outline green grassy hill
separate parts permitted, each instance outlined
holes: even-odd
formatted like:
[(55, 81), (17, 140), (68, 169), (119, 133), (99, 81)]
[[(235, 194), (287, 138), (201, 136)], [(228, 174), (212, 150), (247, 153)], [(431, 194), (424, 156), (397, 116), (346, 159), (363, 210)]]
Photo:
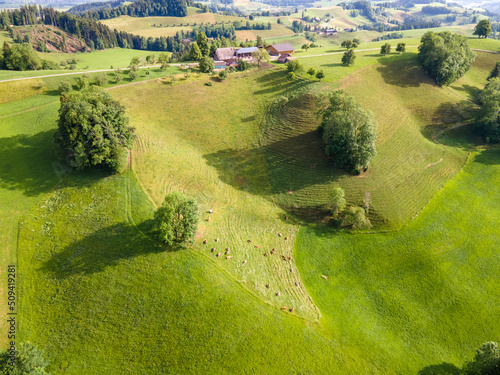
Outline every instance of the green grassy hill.
[(475, 348), (487, 341), (498, 340), (500, 331), (496, 323), (500, 312), (499, 306), (490, 302), (499, 298), (498, 282), (500, 258), (496, 250), (500, 245), (497, 232), (499, 203), (495, 197), (498, 192), (500, 151), (486, 150), (475, 155), (464, 170), (438, 194), (413, 222), (399, 232), (362, 235), (334, 232), (325, 228), (304, 228), (299, 232), (295, 252), (300, 269), (308, 290), (324, 315), (326, 324), (339, 335), (364, 347), (367, 356), (376, 352), (388, 368), (397, 368), (399, 373), (416, 373), (419, 369), (444, 362), (460, 365), (472, 357)]
[[(249, 373), (299, 373), (406, 374), (443, 361), (462, 364), (482, 341), (496, 339), (486, 335), (498, 312), (487, 296), (496, 296), (496, 253), (494, 186), (498, 185), (497, 152), (491, 149), (475, 155), (460, 174), (471, 144), (461, 145), (464, 128), (433, 141), (434, 132), (464, 120), (455, 111), (469, 101), (499, 58), (496, 54), (481, 53), (468, 74), (449, 88), (438, 88), (421, 72), (413, 52), (381, 58), (374, 51), (359, 56), (355, 68), (338, 67), (337, 55), (299, 59), (309, 66), (320, 65), (332, 82), (286, 81), (284, 72), (274, 67), (232, 75), (224, 82), (194, 75), (174, 82), (163, 79), (113, 88), (112, 93), (125, 107), (138, 136), (132, 155), (131, 170), (121, 176), (72, 171), (59, 164), (52, 143), (59, 98), (54, 90), (60, 77), (2, 86), (18, 88), (16, 101), (0, 94), (0, 198), (9, 204), (0, 206), (2, 233), (0, 239), (8, 245), (3, 262), (18, 258), (20, 287), (19, 330), (21, 340), (29, 340), (46, 350), (54, 374)], [(378, 122), (378, 155), (368, 173), (354, 177), (332, 167), (332, 160), (323, 156), (314, 96), (340, 87), (353, 94), (363, 107), (373, 111)], [(176, 251), (162, 247), (148, 236), (153, 211), (168, 192), (179, 190), (198, 199), (202, 215), (194, 246)], [(344, 186), (349, 203), (360, 205), (369, 196), (372, 223), (395, 228), (410, 222), (401, 231), (367, 234), (336, 232), (315, 223), (328, 221), (327, 193), (336, 185)], [(231, 259), (215, 256), (229, 248)]]

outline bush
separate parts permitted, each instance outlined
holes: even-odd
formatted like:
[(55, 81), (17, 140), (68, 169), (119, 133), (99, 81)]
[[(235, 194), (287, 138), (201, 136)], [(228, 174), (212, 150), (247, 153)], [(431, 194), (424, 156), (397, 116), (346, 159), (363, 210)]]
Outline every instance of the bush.
[(345, 212), (342, 222), (341, 226), (344, 227), (354, 229), (366, 229), (372, 227), (370, 220), (366, 217), (364, 208), (358, 207), (349, 207)]
[(63, 80), (65, 81), (61, 81), (58, 85), (58, 88), (61, 94), (62, 93), (66, 93), (70, 92), (72, 88), (70, 83), (69, 80)]
[(290, 81), (294, 81), (296, 80), (296, 76), (294, 72), (289, 72), (286, 76), (287, 80)]
[(238, 60), (238, 64), (237, 69), (239, 71), (244, 71), (248, 69), (249, 68), (249, 64), (246, 61), (242, 60)]
[(95, 84), (98, 86), (104, 86), (106, 84), (107, 80), (106, 74), (104, 73), (100, 74), (95, 76)]
[(229, 70), (225, 69), (221, 71), (220, 71), (218, 75), (219, 79), (222, 81), (226, 80), (228, 76), (228, 71)]
[(43, 357), (43, 353), (34, 345), (28, 342), (26, 342), (19, 345), (15, 354), (15, 360), (13, 364), (7, 350), (2, 350), (0, 353), (0, 374), (11, 375), (23, 375), (27, 374), (40, 375), (48, 375), (44, 368), (49, 364)]
[(203, 73), (210, 73), (214, 71), (214, 61), (210, 58), (207, 56), (205, 56), (200, 60), (199, 65), (200, 71)]
[(154, 225), (155, 231), (159, 239), (168, 246), (178, 246), (187, 242), (192, 243), (197, 230), (198, 218), (198, 206), (194, 199), (188, 198), (180, 192), (175, 192), (166, 195), (165, 199), (161, 207), (155, 212), (154, 219)]
[(290, 61), (289, 60), (286, 64), (286, 68), (288, 72), (299, 73), (302, 71), (303, 71), (303, 67), (298, 61), (294, 60)]
[(82, 90), (88, 87), (89, 83), (88, 81), (88, 77), (85, 73), (85, 75), (79, 77), (78, 76), (76, 80), (77, 86), (80, 90)]

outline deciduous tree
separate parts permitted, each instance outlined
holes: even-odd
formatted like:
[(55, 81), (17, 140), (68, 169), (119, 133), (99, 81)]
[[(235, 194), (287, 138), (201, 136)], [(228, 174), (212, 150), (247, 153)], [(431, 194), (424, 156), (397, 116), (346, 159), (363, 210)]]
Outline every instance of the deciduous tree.
[(200, 61), (203, 57), (203, 55), (201, 51), (196, 42), (192, 43), (189, 54), (191, 60), (196, 61)]
[(381, 51), (379, 52), (383, 55), (385, 55), (390, 54), (391, 50), (391, 45), (389, 43), (385, 43), (385, 44), (381, 46)]
[(346, 66), (349, 66), (353, 64), (356, 57), (353, 49), (348, 49), (344, 54), (342, 58), (342, 64)]
[(346, 203), (345, 195), (344, 190), (340, 187), (334, 187), (330, 194), (330, 200), (332, 208), (332, 213), (336, 216), (345, 209)]
[(466, 36), (458, 34), (453, 34), (448, 31), (438, 32), (428, 31), (421, 39), (418, 56), (420, 62), (428, 74), (441, 86), (450, 84), (462, 76), (470, 67), (476, 56), (474, 52), (470, 50)]
[(205, 56), (200, 60), (199, 64), (199, 68), (201, 72), (206, 73), (210, 73), (214, 71), (214, 61), (210, 58), (207, 56)]
[(406, 44), (404, 43), (398, 43), (396, 48), (396, 52), (398, 52), (400, 54), (406, 52)]
[(154, 219), (154, 228), (160, 240), (164, 243), (170, 246), (177, 246), (188, 242), (192, 242), (197, 229), (199, 213), (198, 212), (198, 206), (194, 199), (189, 198), (179, 192), (175, 192), (166, 195), (165, 199), (161, 207), (155, 212)]
[(132, 147), (134, 129), (128, 126), (128, 118), (125, 114), (125, 108), (107, 92), (97, 87), (93, 87), (77, 92), (65, 93), (61, 94), (58, 124), (58, 130), (55, 135), (55, 139), (60, 155), (67, 165), (79, 169), (98, 166), (106, 166), (117, 172), (121, 163), (120, 158), (123, 154), (124, 147)]
[(334, 161), (338, 166), (343, 167), (355, 173), (359, 173), (368, 169), (371, 160), (376, 154), (376, 123), (372, 113), (363, 109), (354, 99), (342, 90), (337, 90), (330, 94), (328, 98), (326, 107), (320, 111), (322, 121), (320, 125), (320, 129), (326, 146), (325, 150), (328, 156), (333, 156)]
[(490, 21), (488, 19), (484, 19), (480, 21), (479, 21), (474, 30), (473, 35), (477, 35), (480, 39), (482, 37), (486, 38), (491, 34), (492, 30)]

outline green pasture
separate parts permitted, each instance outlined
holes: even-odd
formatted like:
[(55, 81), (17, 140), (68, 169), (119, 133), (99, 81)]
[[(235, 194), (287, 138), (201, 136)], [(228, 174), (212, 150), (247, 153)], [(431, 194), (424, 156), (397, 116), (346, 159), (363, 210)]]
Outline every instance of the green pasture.
[(302, 227), (297, 238), (295, 254), (308, 291), (324, 315), (324, 323), (340, 336), (365, 348), (361, 358), (382, 352), (386, 368), (398, 368), (398, 373), (413, 374), (431, 365), (436, 371), (443, 362), (459, 366), (472, 357), (475, 348), (485, 341), (497, 340), (500, 333), (497, 322), (500, 311), (498, 305), (491, 302), (499, 298), (498, 282), (500, 258), (496, 250), (500, 245), (496, 229), (500, 223), (498, 213), (500, 206), (497, 199), (500, 171), (500, 153), (498, 149), (488, 149), (474, 155), (466, 167), (453, 181), (449, 182), (410, 224), (398, 232), (371, 234), (354, 234), (333, 231), (323, 227)]
[[(283, 70), (275, 67), (231, 74), (225, 83), (211, 76), (171, 68), (165, 73), (154, 67), (147, 78), (142, 70), (137, 85), (125, 76), (120, 85), (114, 85), (109, 72), (107, 88), (124, 105), (137, 134), (129, 171), (120, 176), (110, 176), (103, 171), (79, 172), (63, 166), (57, 159), (53, 142), (59, 98), (56, 88), (63, 76), (0, 84), (1, 92), (15, 91), (17, 96), (0, 95), (0, 201), (1, 242), (6, 244), (0, 267), (17, 259), (19, 270), (19, 336), (44, 348), (54, 374), (268, 373), (409, 374), (444, 361), (459, 365), (473, 355), (473, 349), (489, 337), (498, 309), (488, 301), (497, 297), (496, 219), (499, 151), (489, 148), (470, 156), (469, 127), (460, 128), (433, 139), (437, 132), (469, 119), (473, 99), (500, 55), (480, 52), (471, 70), (449, 88), (438, 88), (418, 66), (415, 48), (406, 54), (381, 57), (377, 51), (359, 52), (355, 66), (348, 68), (339, 65), (342, 54), (298, 59), (304, 66), (325, 69), (325, 82), (303, 78), (288, 83)], [(376, 116), (378, 153), (368, 172), (356, 177), (334, 168), (332, 159), (323, 155), (314, 96), (338, 88), (344, 89)], [(153, 211), (170, 191), (181, 191), (199, 201), (201, 217), (195, 245), (184, 249), (165, 248), (149, 236)], [(327, 194), (337, 185), (344, 187), (349, 205), (368, 206), (375, 233), (365, 234), (331, 230)], [(127, 64), (140, 50), (111, 50), (82, 55), (79, 65), (97, 66)], [(333, 44), (295, 54), (299, 57), (341, 50)], [(496, 47), (495, 41), (471, 40), (471, 46)], [(275, 99), (287, 96), (287, 104), (277, 109)], [(363, 43), (360, 48), (380, 47), (380, 43)], [(381, 232), (379, 228), (402, 230)]]

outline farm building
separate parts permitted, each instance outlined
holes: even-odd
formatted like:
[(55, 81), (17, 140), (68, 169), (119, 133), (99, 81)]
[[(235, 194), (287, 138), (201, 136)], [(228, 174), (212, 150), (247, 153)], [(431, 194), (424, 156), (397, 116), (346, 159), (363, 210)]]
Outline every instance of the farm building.
[(282, 53), (278, 59), (277, 62), (280, 63), (288, 63), (286, 62), (291, 61), (295, 59), (288, 53)]
[(236, 51), (236, 57), (239, 59), (251, 59), (252, 57), (252, 53), (256, 51), (258, 51), (258, 47), (248, 47), (246, 48), (241, 48)]
[(226, 61), (232, 58), (236, 55), (236, 49), (233, 47), (227, 47), (223, 48), (217, 48), (214, 54), (214, 60), (219, 61)]
[(272, 45), (265, 47), (265, 48), (271, 56), (277, 56), (284, 53), (293, 54), (295, 49), (294, 47), (287, 43), (283, 43), (285, 44), (280, 44)]
[(226, 62), (224, 61), (214, 61), (214, 68), (215, 70), (224, 69), (226, 68)]
[(232, 58), (226, 61), (226, 66), (229, 67), (238, 67), (238, 62), (236, 58)]

